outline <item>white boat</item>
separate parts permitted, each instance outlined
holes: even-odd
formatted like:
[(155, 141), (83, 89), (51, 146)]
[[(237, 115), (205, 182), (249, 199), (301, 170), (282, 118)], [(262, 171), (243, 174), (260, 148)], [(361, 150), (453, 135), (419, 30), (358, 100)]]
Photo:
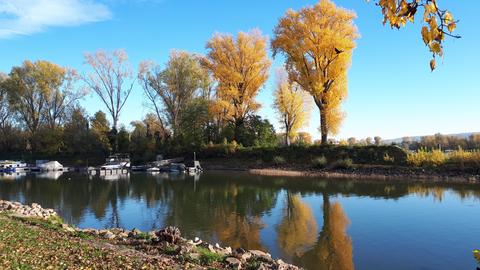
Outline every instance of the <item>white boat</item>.
[(0, 172), (21, 172), (27, 169), (27, 164), (23, 162), (19, 161), (15, 161), (5, 160), (4, 161), (0, 161)]
[(130, 164), (130, 159), (128, 155), (117, 154), (109, 156), (106, 160), (106, 163), (100, 167), (100, 170), (109, 170), (122, 169), (126, 169), (130, 168), (131, 162)]
[(63, 171), (64, 169), (63, 165), (61, 164), (57, 161), (39, 160), (37, 160), (36, 163), (36, 168), (33, 170), (38, 171), (44, 172), (53, 171)]

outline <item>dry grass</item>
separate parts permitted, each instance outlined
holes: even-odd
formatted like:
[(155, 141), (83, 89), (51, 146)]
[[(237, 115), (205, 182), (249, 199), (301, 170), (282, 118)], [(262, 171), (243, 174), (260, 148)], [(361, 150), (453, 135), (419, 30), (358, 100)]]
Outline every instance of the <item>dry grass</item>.
[(420, 149), (419, 151), (408, 154), (407, 158), (407, 162), (411, 165), (419, 167), (439, 167), (448, 164), (452, 165), (457, 166), (463, 169), (465, 167), (480, 167), (480, 150), (466, 151), (462, 149), (446, 153), (439, 150), (435, 150), (429, 151), (424, 149)]

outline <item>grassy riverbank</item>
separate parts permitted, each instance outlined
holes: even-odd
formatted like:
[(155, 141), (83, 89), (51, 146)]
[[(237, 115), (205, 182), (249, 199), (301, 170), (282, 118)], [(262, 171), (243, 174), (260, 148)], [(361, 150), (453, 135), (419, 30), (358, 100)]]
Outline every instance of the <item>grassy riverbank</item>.
[(159, 231), (145, 233), (137, 230), (127, 231), (115, 228), (106, 230), (78, 229), (65, 224), (55, 215), (45, 218), (29, 217), (17, 213), (22, 210), (15, 212), (0, 212), (0, 269), (138, 269), (195, 269), (199, 270), (228, 269), (245, 269), (249, 270), (260, 269), (269, 270), (274, 269), (299, 270), (295, 266), (287, 264), (280, 260), (273, 260), (271, 255), (262, 251), (238, 249), (234, 251), (228, 247), (213, 246), (198, 239), (194, 241), (181, 238), (179, 230), (172, 227)]
[(179, 266), (161, 257), (151, 257), (142, 255), (133, 249), (109, 244), (104, 241), (87, 236), (64, 231), (60, 225), (51, 220), (29, 219), (22, 219), (0, 214), (0, 269), (155, 269)]

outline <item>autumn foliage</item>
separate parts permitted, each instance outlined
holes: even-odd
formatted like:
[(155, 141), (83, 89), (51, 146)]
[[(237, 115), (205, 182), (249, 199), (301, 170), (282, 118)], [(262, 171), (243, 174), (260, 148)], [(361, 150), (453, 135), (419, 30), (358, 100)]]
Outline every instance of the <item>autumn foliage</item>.
[(216, 111), (223, 111), (225, 119), (236, 126), (235, 136), (238, 137), (238, 130), (243, 124), (248, 115), (258, 110), (260, 106), (255, 100), (257, 94), (268, 78), (268, 73), (271, 63), (268, 57), (267, 50), (267, 40), (258, 30), (254, 30), (248, 33), (239, 32), (236, 38), (227, 34), (215, 34), (207, 44), (208, 53), (204, 60), (204, 64), (211, 72), (218, 83), (217, 88), (217, 106)]
[(286, 68), (291, 82), (295, 82), (311, 95), (320, 111), (322, 143), (327, 143), (327, 136), (334, 131), (330, 126), (337, 126), (342, 117), (338, 106), (346, 94), (347, 71), (350, 65), (352, 52), (355, 47), (355, 41), (358, 37), (357, 29), (353, 22), (355, 16), (353, 12), (337, 7), (334, 3), (328, 0), (322, 0), (315, 5), (303, 8), (299, 11), (289, 10), (279, 21), (275, 29), (272, 44), (274, 55), (281, 53), (286, 56)]
[(286, 77), (284, 71), (280, 70), (277, 75), (278, 76), (276, 89), (274, 93), (274, 108), (277, 112), (280, 121), (285, 131), (285, 144), (290, 145), (292, 139), (294, 139), (298, 130), (304, 126), (308, 120), (310, 107), (310, 100), (307, 93), (294, 83), (290, 83)]
[(433, 56), (430, 62), (430, 67), (433, 72), (436, 66), (435, 56), (443, 57), (443, 42), (446, 36), (457, 38), (461, 37), (452, 34), (456, 28), (458, 22), (454, 20), (452, 13), (447, 10), (440, 9), (436, 0), (379, 0), (377, 4), (381, 7), (384, 18), (383, 23), (399, 29), (400, 27), (405, 26), (407, 22), (413, 23), (415, 19), (415, 16), (420, 8), (423, 8), (423, 19), (424, 25), (421, 31), (422, 38), (425, 44), (429, 49)]

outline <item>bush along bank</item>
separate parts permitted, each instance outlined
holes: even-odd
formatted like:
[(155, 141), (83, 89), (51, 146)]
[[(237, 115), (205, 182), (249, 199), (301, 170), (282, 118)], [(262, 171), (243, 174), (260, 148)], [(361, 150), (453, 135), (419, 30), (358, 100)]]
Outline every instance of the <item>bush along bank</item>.
[(350, 146), (328, 145), (294, 145), (282, 147), (243, 147), (233, 142), (234, 143), (214, 144), (205, 145), (199, 149), (197, 157), (202, 159), (223, 158), (254, 160), (266, 163), (282, 163), (286, 162), (290, 163), (309, 164), (314, 160), (323, 156), (326, 160), (345, 160), (349, 159), (356, 164), (401, 165), (407, 164), (407, 152), (396, 146)]
[[(190, 240), (183, 238), (179, 229), (174, 227), (168, 227), (157, 231), (143, 232), (137, 229), (127, 230), (116, 228), (102, 230), (90, 229), (79, 229), (64, 223), (52, 209), (43, 209), (39, 204), (23, 205), (19, 202), (0, 201), (0, 222), (2, 226), (0, 232), (0, 265), (0, 269), (43, 269), (47, 267), (60, 268), (109, 268), (114, 269), (120, 263), (125, 267), (129, 266), (133, 269), (258, 269), (273, 269), (294, 270), (300, 268), (286, 263), (279, 259), (275, 260), (270, 254), (259, 250), (246, 250), (241, 248), (233, 249), (229, 247), (222, 247), (218, 244), (212, 245), (197, 238)], [(32, 246), (36, 249), (23, 255), (15, 250), (28, 251)], [(48, 238), (42, 240), (42, 235), (48, 235)], [(44, 259), (50, 257), (55, 258), (50, 261)], [(25, 241), (31, 238), (31, 242)]]

